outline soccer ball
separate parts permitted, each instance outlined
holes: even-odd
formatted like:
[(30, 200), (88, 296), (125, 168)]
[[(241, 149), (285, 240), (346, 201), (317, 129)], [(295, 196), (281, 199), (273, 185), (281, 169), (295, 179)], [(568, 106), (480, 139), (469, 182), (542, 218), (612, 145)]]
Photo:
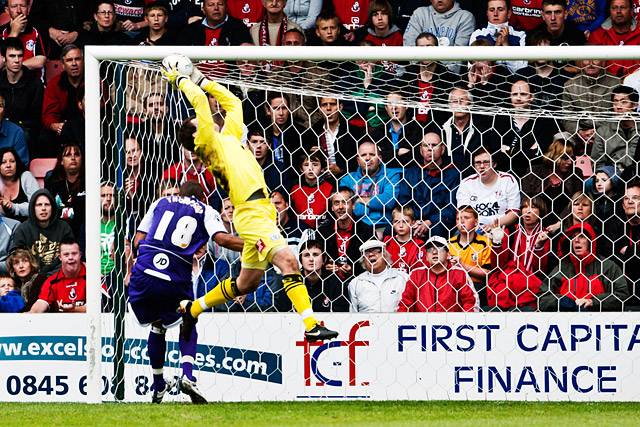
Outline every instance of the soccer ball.
[(181, 54), (171, 54), (163, 59), (162, 63), (165, 68), (170, 69), (174, 68), (181, 74), (189, 76), (193, 73), (194, 66), (190, 59), (186, 56)]

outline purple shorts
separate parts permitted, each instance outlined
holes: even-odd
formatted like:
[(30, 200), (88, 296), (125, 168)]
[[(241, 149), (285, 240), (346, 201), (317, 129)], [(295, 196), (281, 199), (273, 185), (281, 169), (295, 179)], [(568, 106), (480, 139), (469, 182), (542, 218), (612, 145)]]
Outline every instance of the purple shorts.
[(181, 319), (181, 315), (176, 312), (180, 302), (185, 299), (192, 300), (194, 299), (192, 283), (190, 281), (181, 283), (169, 282), (149, 276), (140, 272), (137, 274), (132, 274), (129, 290), (129, 304), (139, 323), (143, 325), (147, 325), (157, 321), (160, 321), (164, 327), (170, 327), (179, 323)]

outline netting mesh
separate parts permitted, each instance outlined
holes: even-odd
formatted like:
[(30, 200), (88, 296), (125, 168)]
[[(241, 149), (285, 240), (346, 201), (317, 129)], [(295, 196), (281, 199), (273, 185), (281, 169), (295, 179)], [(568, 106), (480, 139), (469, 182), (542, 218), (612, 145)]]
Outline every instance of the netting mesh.
[[(283, 234), (299, 258), (315, 311), (580, 311), (619, 311), (637, 308), (636, 274), (624, 261), (635, 254), (637, 207), (640, 202), (640, 187), (635, 187), (638, 93), (607, 73), (603, 63), (593, 60), (564, 65), (549, 61), (533, 62), (513, 75), (506, 66), (472, 60), (456, 75), (439, 62), (406, 63), (241, 61), (200, 63), (205, 75), (227, 85), (242, 100), (246, 134), (243, 142), (262, 166)], [(127, 279), (133, 261), (129, 246), (137, 225), (151, 203), (162, 195), (176, 194), (180, 182), (197, 179), (205, 189), (210, 204), (220, 212), (228, 232), (233, 234), (233, 207), (201, 159), (177, 145), (176, 132), (182, 121), (193, 113), (185, 99), (162, 80), (157, 62), (103, 61), (102, 66), (102, 178), (115, 189), (115, 209), (105, 216), (115, 223), (115, 264), (104, 272), (111, 295), (104, 308), (122, 317), (125, 309)], [(226, 277), (238, 275), (241, 255), (212, 242), (194, 257), (193, 280), (196, 297), (201, 296)], [(217, 311), (292, 311), (277, 270), (269, 267), (256, 293), (213, 309)], [(428, 267), (440, 262), (453, 277), (440, 284)], [(210, 103), (215, 122), (224, 126), (224, 113), (212, 97)], [(375, 245), (361, 254), (361, 245), (374, 238), (383, 242), (384, 250), (377, 254)], [(438, 236), (448, 245), (448, 252), (432, 250), (440, 244)], [(394, 292), (373, 291), (382, 283)]]

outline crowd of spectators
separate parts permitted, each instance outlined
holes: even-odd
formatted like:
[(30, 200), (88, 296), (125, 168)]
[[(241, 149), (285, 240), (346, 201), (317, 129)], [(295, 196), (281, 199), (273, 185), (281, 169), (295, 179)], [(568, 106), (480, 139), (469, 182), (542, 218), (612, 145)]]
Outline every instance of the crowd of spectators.
[[(197, 64), (209, 77), (225, 76), (238, 83), (230, 88), (244, 101), (245, 143), (262, 167), (283, 235), (298, 255), (315, 311), (466, 311), (493, 310), (592, 311), (640, 309), (640, 185), (638, 170), (640, 60), (524, 61), (441, 62), (426, 60), (414, 63), (374, 62), (340, 63), (295, 61), (249, 62), (208, 61)], [(615, 45), (640, 43), (640, 7), (635, 0), (588, 1), (582, 0), (202, 0), (157, 1), (5, 0), (1, 17), (0, 132), (0, 311), (82, 311), (84, 302), (84, 268), (80, 257), (85, 246), (84, 115), (84, 45), (316, 46), (482, 46)], [(177, 146), (176, 137), (183, 114), (177, 98), (161, 80), (132, 66), (120, 80), (126, 90), (105, 87), (102, 102), (103, 125), (100, 147), (104, 161), (100, 242), (105, 294), (113, 293), (115, 271), (116, 209), (124, 210), (129, 237), (153, 199), (174, 193), (183, 180), (199, 181), (213, 206), (220, 210), (228, 232), (233, 233), (233, 207), (197, 154)], [(239, 254), (212, 243), (194, 261), (194, 287), (199, 295), (238, 270)], [(269, 268), (257, 292), (214, 310), (251, 311), (289, 311), (278, 270)], [(31, 161), (56, 157), (55, 165), (40, 183), (30, 172)], [(215, 122), (222, 127), (225, 113), (212, 97), (210, 103)], [(290, 93), (284, 89), (300, 87), (323, 97)], [(272, 91), (243, 87), (242, 82), (262, 83)], [(101, 71), (107, 83), (117, 72), (103, 65)]]

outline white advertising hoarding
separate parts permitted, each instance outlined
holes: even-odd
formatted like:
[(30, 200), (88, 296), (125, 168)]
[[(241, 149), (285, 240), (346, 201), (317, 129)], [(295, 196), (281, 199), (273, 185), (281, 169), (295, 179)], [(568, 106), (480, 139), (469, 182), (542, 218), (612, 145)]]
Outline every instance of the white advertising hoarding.
[[(435, 314), (381, 314), (371, 315), (333, 314), (321, 315), (326, 323), (340, 332), (339, 340), (323, 343), (309, 343), (303, 340), (302, 321), (294, 314), (216, 314), (203, 314), (198, 324), (199, 341), (195, 372), (201, 389), (210, 401), (296, 400), (329, 399), (414, 400), (527, 400), (640, 401), (640, 315), (632, 313), (558, 314), (536, 313)], [(0, 401), (82, 401), (86, 385), (85, 332), (77, 315), (2, 315), (0, 324), (12, 326), (0, 329)], [(128, 316), (126, 320), (124, 348), (126, 401), (151, 401), (151, 371), (146, 351), (148, 332)], [(103, 398), (112, 401), (113, 344), (111, 316), (105, 314), (103, 325)], [(175, 328), (167, 333), (166, 377), (178, 376), (181, 371), (177, 332)], [(174, 390), (164, 400), (186, 400)]]

